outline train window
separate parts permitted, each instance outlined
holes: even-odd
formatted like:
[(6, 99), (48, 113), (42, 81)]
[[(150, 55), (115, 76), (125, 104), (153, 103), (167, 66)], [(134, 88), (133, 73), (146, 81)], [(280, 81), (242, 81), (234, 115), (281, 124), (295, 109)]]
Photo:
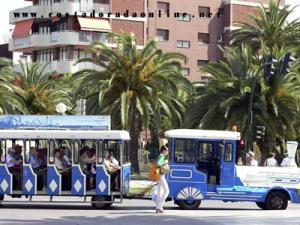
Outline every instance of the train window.
[(195, 163), (196, 148), (196, 144), (194, 140), (183, 140), (177, 139), (175, 142), (174, 161), (180, 163)]
[(80, 163), (79, 162), (79, 155), (81, 147), (81, 144), (79, 140), (75, 140), (73, 144), (73, 162), (76, 164)]
[(23, 146), (24, 153), (25, 163), (29, 164), (30, 162), (30, 155), (32, 154), (30, 150), (31, 148), (31, 141), (29, 140), (24, 140), (24, 148)]
[(111, 140), (107, 142), (107, 146), (106, 150), (111, 151), (112, 151), (115, 158), (119, 161), (120, 161), (119, 143), (119, 141), (118, 141)]
[(1, 140), (0, 143), (0, 161), (1, 163), (5, 163), (6, 161), (6, 140)]
[(227, 162), (231, 162), (233, 158), (233, 148), (232, 144), (227, 143), (225, 144), (224, 157), (224, 161)]
[(55, 145), (55, 141), (53, 140), (49, 140), (48, 144), (49, 154), (48, 153), (49, 157), (48, 156), (49, 163), (53, 164), (54, 163), (55, 151), (56, 147)]
[(104, 142), (101, 140), (98, 141), (97, 152), (97, 157), (96, 155), (97, 159), (97, 161), (100, 165), (103, 161), (103, 157), (104, 153), (103, 154), (104, 148)]
[(213, 152), (213, 147), (212, 143), (205, 143), (201, 142), (200, 144), (199, 142), (199, 150), (198, 161), (203, 162), (209, 162), (211, 160)]
[(24, 147), (25, 146), (23, 146), (25, 142), (23, 141), (25, 140), (12, 140), (12, 148), (16, 151), (14, 159), (15, 158), (17, 160), (24, 160), (23, 155), (24, 155), (23, 150), (25, 153)]
[(130, 162), (130, 148), (129, 141), (124, 141), (124, 153), (123, 158), (124, 158), (123, 162), (126, 163)]

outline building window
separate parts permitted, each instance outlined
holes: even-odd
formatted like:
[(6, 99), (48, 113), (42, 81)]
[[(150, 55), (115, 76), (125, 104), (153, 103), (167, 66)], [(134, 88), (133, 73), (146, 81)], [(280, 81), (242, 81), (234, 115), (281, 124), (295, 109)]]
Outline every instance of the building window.
[(190, 68), (182, 68), (183, 74), (186, 76), (190, 75)]
[(197, 60), (197, 64), (198, 66), (202, 66), (208, 64), (209, 61), (207, 60)]
[(175, 15), (178, 21), (184, 21), (188, 22), (191, 21), (191, 14), (183, 13), (176, 13)]
[(210, 42), (210, 37), (208, 33), (198, 33), (198, 43), (205, 44), (209, 44)]
[(169, 39), (169, 30), (163, 29), (157, 29), (157, 40), (160, 41), (168, 41)]
[(61, 47), (59, 50), (59, 61), (63, 61), (67, 60), (67, 47)]
[(87, 31), (82, 31), (80, 32), (79, 33), (79, 41), (86, 42), (91, 42), (92, 40), (92, 36), (91, 32)]
[(180, 48), (190, 48), (190, 41), (184, 40), (177, 40), (177, 47)]
[(203, 75), (201, 77), (201, 81), (208, 81), (212, 80), (212, 77), (211, 76)]
[(224, 15), (224, 9), (223, 8), (219, 8), (217, 15), (219, 17), (223, 17)]
[(198, 7), (199, 17), (202, 18), (210, 18), (211, 16), (210, 8), (208, 7), (200, 6)]
[(109, 0), (93, 0), (94, 3), (105, 4), (109, 4)]
[(159, 11), (160, 9), (161, 13), (162, 14), (167, 14), (169, 12), (170, 8), (170, 4), (166, 2), (157, 2), (157, 7)]

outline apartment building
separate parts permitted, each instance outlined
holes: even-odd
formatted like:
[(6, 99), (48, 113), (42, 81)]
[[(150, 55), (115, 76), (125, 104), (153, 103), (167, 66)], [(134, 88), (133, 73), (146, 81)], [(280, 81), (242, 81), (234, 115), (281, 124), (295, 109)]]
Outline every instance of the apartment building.
[(88, 63), (75, 64), (79, 59), (87, 57), (95, 57), (85, 51), (92, 41), (100, 41), (112, 46), (114, 44), (107, 41), (106, 36), (109, 32), (118, 32), (123, 31), (134, 32), (137, 37), (137, 44), (143, 46), (146, 40), (145, 29), (147, 20), (144, 18), (127, 18), (123, 16), (106, 18), (106, 16), (109, 12), (115, 15), (115, 13), (129, 8), (141, 12), (146, 10), (145, 0), (32, 0), (32, 6), (24, 7), (10, 12), (10, 23), (15, 25), (9, 44), (10, 50), (23, 53), (21, 58), (30, 61), (39, 61), (47, 65), (47, 70), (54, 70), (60, 73), (76, 72), (82, 69), (95, 68), (95, 65)]
[[(261, 4), (267, 5), (270, 0), (190, 0), (186, 1), (180, 0), (32, 0), (32, 6), (14, 10), (10, 14), (10, 23), (16, 25), (9, 44), (10, 50), (24, 53), (23, 57), (36, 61), (40, 61), (48, 64), (49, 69), (58, 71), (59, 73), (72, 72), (87, 68), (95, 68), (92, 64), (86, 63), (74, 64), (78, 59), (86, 57), (94, 57), (84, 51), (92, 41), (98, 40), (112, 46), (114, 45), (106, 40), (107, 33), (111, 32), (130, 31), (135, 33), (137, 37), (137, 44), (143, 46), (149, 39), (157, 38), (158, 46), (165, 51), (176, 51), (184, 54), (188, 57), (188, 61), (184, 66), (184, 74), (192, 81), (206, 80), (210, 79), (209, 75), (200, 72), (198, 67), (212, 61), (222, 60), (222, 53), (219, 48), (229, 43), (229, 32), (236, 28), (236, 22), (249, 20), (244, 13), (257, 13), (257, 6)], [(37, 13), (35, 18), (24, 18), (21, 14), (18, 18), (15, 13)], [(110, 18), (98, 18), (101, 13), (106, 14), (111, 12)], [(138, 17), (133, 17), (131, 13), (137, 13)], [(145, 18), (139, 15), (145, 11)], [(87, 12), (87, 17), (83, 17), (83, 12)]]
[[(210, 79), (209, 75), (199, 72), (199, 66), (206, 64), (210, 61), (216, 61), (222, 59), (222, 53), (219, 48), (229, 43), (229, 32), (236, 28), (236, 21), (244, 22), (249, 20), (245, 13), (257, 13), (257, 6), (262, 3), (266, 6), (270, 0), (215, 0), (211, 1), (203, 0), (190, 0), (186, 1), (178, 0), (160, 0), (154, 1), (148, 0), (149, 11), (160, 11), (160, 17), (149, 18), (148, 23), (148, 38), (157, 37), (159, 47), (166, 51), (177, 51), (186, 55), (189, 60), (184, 67), (184, 73), (193, 81), (206, 80)], [(280, 4), (285, 4), (282, 0)]]

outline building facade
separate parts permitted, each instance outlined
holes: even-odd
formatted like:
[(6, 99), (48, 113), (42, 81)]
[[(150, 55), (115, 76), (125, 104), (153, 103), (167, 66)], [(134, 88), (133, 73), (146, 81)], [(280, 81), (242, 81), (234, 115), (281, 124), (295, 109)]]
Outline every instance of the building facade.
[[(109, 43), (106, 38), (106, 34), (110, 32), (130, 31), (135, 33), (137, 37), (137, 44), (143, 46), (148, 40), (156, 38), (161, 49), (165, 51), (175, 51), (183, 53), (188, 57), (188, 61), (183, 67), (183, 73), (192, 81), (206, 80), (210, 79), (209, 75), (200, 72), (198, 67), (212, 61), (222, 60), (222, 53), (220, 47), (229, 44), (229, 32), (237, 27), (236, 22), (244, 22), (248, 20), (246, 13), (257, 13), (257, 7), (261, 4), (267, 6), (269, 0), (216, 0), (212, 1), (202, 0), (190, 0), (186, 1), (178, 0), (32, 0), (32, 6), (21, 8), (10, 12), (10, 23), (16, 25), (9, 44), (10, 50), (20, 52), (29, 60), (47, 63), (50, 70), (55, 70), (60, 73), (75, 72), (81, 69), (94, 68), (92, 64), (86, 63), (74, 64), (79, 58), (94, 57), (85, 51), (91, 41), (99, 40), (113, 47), (113, 43)], [(31, 13), (36, 13), (35, 18), (31, 18)], [(22, 14), (27, 13), (27, 18)], [(285, 1), (281, 0), (282, 6)], [(86, 17), (82, 14), (86, 12)]]
[[(133, 32), (137, 35), (137, 44), (143, 46), (146, 40), (146, 18), (129, 18), (122, 16), (118, 17), (114, 16), (116, 12), (123, 11), (123, 9), (128, 7), (137, 11), (144, 11), (146, 6), (146, 0), (32, 0), (32, 6), (24, 7), (10, 12), (10, 23), (15, 25), (14, 31), (12, 32), (9, 47), (11, 51), (22, 52), (22, 58), (30, 62), (34, 62), (38, 61), (47, 65), (47, 70), (54, 70), (59, 73), (76, 72), (83, 69), (92, 69), (97, 67), (90, 63), (75, 63), (80, 59), (93, 56), (85, 51), (92, 41), (100, 41), (112, 46), (114, 45), (106, 39), (106, 35), (110, 32), (118, 32), (122, 31)], [(108, 18), (105, 16), (109, 13), (114, 14)]]
[[(229, 44), (229, 32), (237, 28), (236, 22), (251, 22), (245, 13), (252, 13), (257, 14), (257, 7), (261, 4), (267, 7), (269, 0), (215, 0), (211, 1), (203, 0), (190, 0), (186, 1), (178, 0), (161, 0), (153, 1), (149, 0), (148, 4), (149, 11), (161, 11), (155, 18), (149, 18), (148, 23), (148, 38), (157, 37), (159, 47), (166, 51), (175, 51), (183, 53), (188, 57), (188, 61), (184, 68), (184, 73), (192, 81), (206, 80), (210, 79), (209, 75), (199, 71), (199, 67), (211, 61), (216, 61), (222, 59), (222, 52), (219, 48)], [(284, 4), (283, 0), (280, 4)]]

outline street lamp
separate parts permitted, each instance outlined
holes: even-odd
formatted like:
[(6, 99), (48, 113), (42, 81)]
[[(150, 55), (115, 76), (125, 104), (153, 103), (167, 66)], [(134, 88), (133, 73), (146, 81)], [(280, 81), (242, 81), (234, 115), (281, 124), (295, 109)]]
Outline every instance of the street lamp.
[(66, 105), (62, 102), (56, 105), (56, 112), (57, 112), (63, 115), (66, 111), (67, 109)]

